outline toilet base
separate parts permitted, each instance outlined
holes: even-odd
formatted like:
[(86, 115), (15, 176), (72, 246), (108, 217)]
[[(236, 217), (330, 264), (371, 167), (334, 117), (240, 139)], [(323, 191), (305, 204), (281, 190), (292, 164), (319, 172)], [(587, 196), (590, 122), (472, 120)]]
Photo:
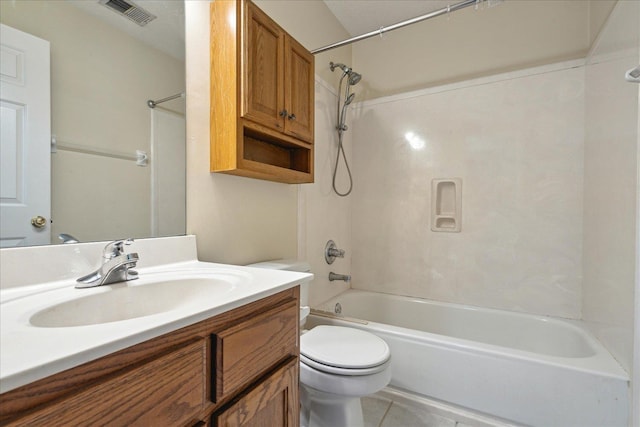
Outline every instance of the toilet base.
[(364, 427), (364, 423), (361, 402), (359, 397), (347, 396), (326, 393), (301, 384), (300, 390), (301, 412), (301, 427)]

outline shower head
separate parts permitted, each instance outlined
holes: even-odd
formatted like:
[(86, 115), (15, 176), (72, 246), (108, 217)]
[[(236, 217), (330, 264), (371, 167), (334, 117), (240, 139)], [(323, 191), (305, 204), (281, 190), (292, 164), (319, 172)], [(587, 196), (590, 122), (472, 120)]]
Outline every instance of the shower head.
[(348, 75), (348, 81), (349, 85), (355, 85), (361, 80), (362, 76), (358, 73), (354, 71), (349, 67), (344, 64), (340, 63), (336, 63), (330, 62), (330, 68), (332, 72), (336, 68), (340, 68), (343, 72), (343, 77)]
[(348, 73), (349, 77), (348, 81), (349, 85), (355, 85), (360, 81), (362, 77), (361, 74), (357, 73), (352, 70)]

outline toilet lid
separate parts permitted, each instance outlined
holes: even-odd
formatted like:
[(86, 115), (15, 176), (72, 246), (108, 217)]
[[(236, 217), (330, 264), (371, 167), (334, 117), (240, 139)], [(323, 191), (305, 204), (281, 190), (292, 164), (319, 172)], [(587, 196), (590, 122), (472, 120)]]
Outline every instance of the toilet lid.
[(362, 369), (380, 366), (390, 359), (390, 351), (386, 342), (372, 333), (352, 328), (333, 326), (321, 325), (315, 327), (300, 337), (300, 353), (305, 357), (321, 364), (338, 368), (355, 369)]

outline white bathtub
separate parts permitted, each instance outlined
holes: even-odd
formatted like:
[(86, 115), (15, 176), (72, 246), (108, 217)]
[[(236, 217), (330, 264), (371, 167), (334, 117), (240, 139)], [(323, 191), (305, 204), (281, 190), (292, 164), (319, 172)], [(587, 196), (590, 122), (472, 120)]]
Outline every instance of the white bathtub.
[(316, 308), (333, 314), (338, 303), (345, 319), (332, 318), (316, 311), (309, 318), (306, 328), (321, 324), (336, 324), (368, 330), (385, 339), (392, 350), (392, 386), (519, 423), (538, 426), (599, 426), (627, 426), (628, 412), (628, 375), (597, 340), (579, 322), (405, 297), (353, 290), (349, 290)]

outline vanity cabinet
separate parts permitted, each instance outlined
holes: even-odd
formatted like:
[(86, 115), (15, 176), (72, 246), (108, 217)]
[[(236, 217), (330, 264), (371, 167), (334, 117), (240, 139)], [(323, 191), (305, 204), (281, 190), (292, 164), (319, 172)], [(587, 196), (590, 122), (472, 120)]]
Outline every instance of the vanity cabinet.
[(205, 347), (203, 341), (197, 341), (179, 348), (137, 367), (123, 371), (94, 385), (82, 389), (53, 405), (48, 405), (22, 418), (17, 422), (8, 425), (45, 425), (49, 426), (92, 425), (184, 425), (201, 412), (205, 390)]
[(289, 183), (313, 182), (314, 132), (314, 56), (249, 0), (217, 1), (211, 3), (211, 171)]
[(299, 288), (293, 288), (172, 332), (0, 395), (0, 426), (104, 425), (139, 426), (239, 426), (268, 425), (297, 426), (299, 421), (298, 379), (299, 375)]

